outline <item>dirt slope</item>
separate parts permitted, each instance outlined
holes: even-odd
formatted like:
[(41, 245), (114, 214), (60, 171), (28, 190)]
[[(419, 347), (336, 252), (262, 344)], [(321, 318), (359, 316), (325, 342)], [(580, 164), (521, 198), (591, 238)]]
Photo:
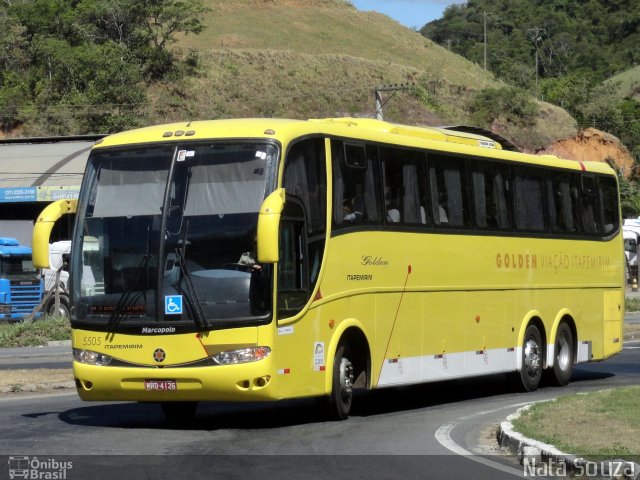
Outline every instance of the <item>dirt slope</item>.
[(638, 177), (638, 173), (634, 167), (634, 159), (630, 153), (617, 137), (593, 128), (589, 128), (578, 133), (576, 136), (559, 140), (554, 142), (546, 148), (536, 151), (536, 153), (543, 154), (554, 154), (564, 158), (576, 160), (589, 161), (613, 162), (617, 168), (622, 170), (626, 178)]

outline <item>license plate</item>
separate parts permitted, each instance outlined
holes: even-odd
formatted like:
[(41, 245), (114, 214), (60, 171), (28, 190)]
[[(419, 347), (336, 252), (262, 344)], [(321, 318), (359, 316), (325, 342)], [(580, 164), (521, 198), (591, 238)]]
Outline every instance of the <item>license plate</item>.
[(145, 390), (163, 391), (170, 390), (177, 390), (177, 384), (176, 380), (145, 380), (144, 384), (145, 386)]

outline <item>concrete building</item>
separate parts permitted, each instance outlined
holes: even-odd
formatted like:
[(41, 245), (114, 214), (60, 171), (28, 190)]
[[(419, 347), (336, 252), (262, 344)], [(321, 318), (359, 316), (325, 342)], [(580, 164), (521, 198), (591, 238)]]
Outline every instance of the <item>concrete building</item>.
[[(33, 223), (41, 211), (52, 201), (65, 198), (77, 198), (90, 149), (96, 140), (104, 135), (39, 138), (0, 139), (0, 236), (17, 237), (22, 243), (30, 244)], [(60, 221), (52, 233), (51, 241), (70, 239), (74, 216), (68, 216)]]

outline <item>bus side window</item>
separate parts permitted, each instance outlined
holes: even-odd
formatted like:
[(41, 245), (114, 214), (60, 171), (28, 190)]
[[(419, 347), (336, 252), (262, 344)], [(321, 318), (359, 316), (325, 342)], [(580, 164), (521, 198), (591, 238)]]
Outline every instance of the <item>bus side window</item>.
[(612, 178), (599, 177), (599, 183), (601, 194), (601, 200), (603, 208), (604, 235), (610, 235), (617, 231), (619, 228), (620, 223), (619, 214), (617, 187), (615, 180)]
[(576, 201), (575, 194), (577, 191), (579, 177), (575, 174), (565, 174), (555, 175), (551, 178), (547, 180), (549, 213), (550, 226), (552, 232), (565, 233), (570, 233), (579, 232), (579, 218), (575, 216), (577, 211), (575, 203)]
[(289, 317), (301, 311), (304, 307), (310, 295), (307, 271), (308, 271), (307, 258), (307, 245), (305, 232), (304, 209), (302, 203), (293, 197), (287, 196), (281, 222), (279, 246), (280, 250), (277, 279), (278, 283), (278, 316), (283, 317)]
[(293, 315), (303, 308), (310, 297), (317, 282), (325, 247), (327, 192), (325, 141), (322, 137), (304, 139), (294, 144), (287, 153), (285, 169), (283, 177), (283, 185), (287, 194), (281, 229), (281, 260), (278, 273), (278, 289), (282, 292), (279, 302), (279, 314), (284, 317)]
[(484, 229), (506, 229), (511, 227), (511, 212), (509, 206), (508, 196), (509, 190), (509, 180), (508, 169), (504, 166), (497, 164), (484, 164), (480, 165), (474, 165), (472, 172), (472, 177), (474, 201), (474, 207), (477, 227)]
[(362, 223), (379, 223), (382, 217), (380, 212), (377, 175), (377, 148), (363, 144), (345, 143), (341, 141), (333, 140), (331, 144), (333, 171), (333, 222), (336, 227), (345, 226)]
[(407, 149), (385, 147), (380, 149), (380, 156), (383, 166), (383, 176), (386, 219), (387, 223), (426, 224), (428, 220), (426, 205), (428, 205), (426, 160), (425, 153)]
[(514, 193), (515, 215), (516, 228), (523, 231), (542, 232), (546, 229), (545, 221), (544, 198), (544, 183), (541, 175), (532, 169), (520, 168), (516, 168), (514, 174)]
[(431, 195), (431, 203), (433, 219), (436, 225), (459, 227), (468, 226), (469, 209), (467, 193), (469, 190), (466, 179), (465, 163), (462, 159), (440, 156), (430, 156), (429, 177), (429, 184)]
[(582, 196), (581, 215), (584, 232), (591, 234), (598, 233), (599, 228), (597, 227), (601, 224), (600, 213), (600, 202), (597, 187), (596, 189), (595, 178), (591, 176), (582, 176)]

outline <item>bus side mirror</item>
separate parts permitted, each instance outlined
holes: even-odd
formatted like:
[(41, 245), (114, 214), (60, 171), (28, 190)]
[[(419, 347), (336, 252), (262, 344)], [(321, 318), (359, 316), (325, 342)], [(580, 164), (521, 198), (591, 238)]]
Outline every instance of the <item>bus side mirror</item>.
[(77, 206), (77, 200), (73, 199), (71, 200), (59, 200), (52, 203), (45, 208), (38, 217), (34, 226), (32, 238), (32, 257), (33, 263), (36, 268), (50, 268), (49, 259), (49, 240), (52, 229), (56, 221), (64, 215), (76, 212)]
[(285, 188), (279, 188), (270, 194), (264, 201), (260, 208), (258, 219), (257, 240), (257, 259), (258, 263), (274, 263), (279, 261), (279, 225), (285, 201)]

